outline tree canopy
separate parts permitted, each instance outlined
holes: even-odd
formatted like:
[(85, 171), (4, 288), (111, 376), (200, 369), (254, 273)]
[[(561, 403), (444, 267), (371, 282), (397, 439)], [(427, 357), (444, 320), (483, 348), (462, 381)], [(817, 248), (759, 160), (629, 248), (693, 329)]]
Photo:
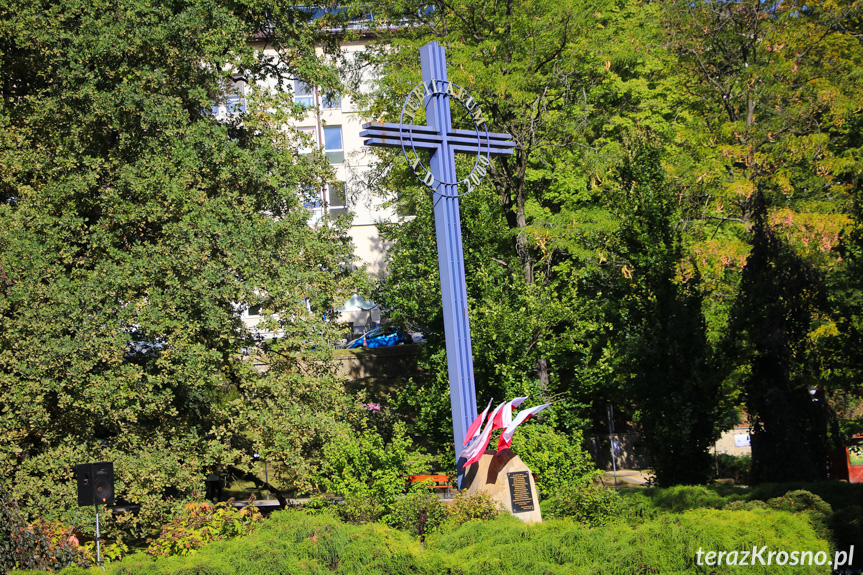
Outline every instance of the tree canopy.
[[(402, 2), (391, 14), (412, 19), (413, 26), (381, 30), (380, 50), (368, 53), (382, 78), (368, 105), (373, 115), (396, 118), (402, 96), (418, 81), (416, 47), (434, 39), (446, 46), (450, 79), (467, 88), (486, 114), (491, 130), (511, 133), (518, 145), (512, 157), (496, 158), (483, 190), (463, 199), (463, 226), (478, 396), (519, 395), (527, 390), (559, 402), (549, 416), (561, 428), (601, 427), (609, 400), (643, 433), (661, 483), (702, 481), (710, 471), (706, 451), (735, 408), (746, 411), (760, 440), (793, 432), (788, 423), (770, 418), (771, 408), (756, 398), (785, 386), (801, 398), (814, 385), (832, 407), (860, 394), (859, 382), (848, 377), (857, 361), (839, 349), (859, 333), (842, 302), (856, 301), (857, 283), (845, 270), (858, 247), (853, 199), (859, 192), (860, 140), (850, 136), (859, 121), (860, 3), (658, 2), (478, 2), (440, 0), (430, 10)], [(382, 281), (380, 298), (400, 321), (416, 324), (438, 317), (427, 196), (396, 164), (387, 163), (382, 188), (399, 191), (395, 203), (418, 217), (388, 231), (394, 241), (389, 278)], [(781, 354), (784, 373), (808, 373), (782, 383), (756, 375), (758, 338), (770, 338), (766, 302), (752, 299), (771, 296), (799, 319)], [(788, 299), (774, 288), (792, 288), (785, 264), (760, 265), (767, 244), (799, 265), (802, 292)], [(828, 472), (827, 419), (803, 432), (816, 453), (818, 477)], [(780, 457), (800, 447), (763, 443), (764, 479), (813, 476), (768, 464), (766, 454)], [(418, 397), (443, 397), (440, 365), (434, 383), (417, 383)], [(818, 290), (819, 276), (838, 283), (829, 306)], [(432, 344), (429, 366), (443, 357)], [(388, 9), (371, 2), (370, 12)]]
[[(333, 176), (322, 154), (302, 154), (301, 135), (287, 127), (303, 112), (286, 88), (297, 78), (335, 93), (343, 80), (371, 118), (396, 121), (404, 96), (419, 81), (418, 48), (433, 39), (446, 46), (450, 77), (479, 102), (493, 131), (512, 133), (518, 147), (511, 157), (495, 159), (483, 186), (462, 199), (462, 225), (479, 402), (527, 394), (556, 404), (543, 415), (543, 433), (579, 434), (604, 425), (609, 401), (622, 420), (640, 430), (661, 484), (701, 482), (709, 475), (708, 447), (736, 408), (750, 416), (757, 480), (821, 478), (827, 473), (829, 445), (859, 426), (862, 327), (861, 106), (860, 2), (779, 3), (612, 0), (376, 2), (294, 6), (268, 1), (103, 0), (87, 3), (7, 0), (0, 3), (0, 425), (0, 473), (30, 514), (70, 519), (74, 463), (114, 460), (120, 500), (144, 504), (141, 513), (112, 519), (132, 536), (143, 536), (177, 501), (192, 496), (210, 470), (256, 471), (257, 452), (282, 490), (308, 490), (338, 470), (351, 425), (363, 419), (328, 360), (336, 309), (356, 288), (346, 219), (310, 225), (302, 194), (325, 184)], [(398, 391), (391, 405), (426, 449), (451, 460), (450, 414), (431, 199), (394, 152), (383, 152), (370, 184), (409, 219), (380, 227), (391, 247), (387, 275), (377, 284), (375, 298), (394, 321), (427, 330), (429, 343), (420, 350), (423, 368)], [(367, 49), (349, 63), (338, 56), (342, 16), (371, 13)], [(385, 453), (386, 419), (363, 431), (366, 449)], [(250, 305), (262, 310), (268, 338), (244, 326), (241, 316)], [(241, 86), (247, 101), (241, 109), (225, 107)], [(411, 444), (398, 426), (399, 449)]]
[[(341, 431), (353, 406), (322, 359), (334, 332), (333, 311), (352, 292), (351, 246), (342, 221), (309, 226), (301, 190), (322, 185), (331, 175), (323, 156), (298, 154), (297, 135), (283, 128), (297, 110), (281, 91), (266, 89), (266, 79), (300, 77), (334, 89), (337, 76), (314, 48), (334, 43), (324, 21), (313, 20), (310, 7), (292, 9), (261, 3), (192, 1), (12, 2), (0, 4), (0, 248), (0, 422), (5, 440), (0, 448), (0, 474), (29, 513), (46, 517), (68, 516), (74, 503), (73, 464), (99, 460), (115, 461), (118, 500), (144, 504), (140, 516), (119, 518), (134, 535), (161, 518), (173, 501), (203, 488), (206, 472), (232, 465), (251, 471), (254, 451), (269, 460), (271, 473), (285, 489), (307, 488), (314, 479), (324, 443)], [(282, 337), (269, 341), (244, 326), (240, 316), (250, 305), (260, 305), (269, 318), (266, 328)], [(242, 113), (214, 115), (211, 109), (233, 93), (239, 81), (246, 84), (247, 107)], [(253, 40), (269, 42), (268, 53), (253, 48)], [(296, 25), (273, 27), (273, 18)]]

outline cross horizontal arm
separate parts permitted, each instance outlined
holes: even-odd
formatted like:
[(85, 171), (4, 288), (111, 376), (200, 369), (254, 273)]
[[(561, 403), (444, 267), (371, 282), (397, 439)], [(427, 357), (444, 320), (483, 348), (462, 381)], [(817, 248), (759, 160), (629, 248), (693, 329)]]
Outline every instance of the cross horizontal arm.
[(516, 145), (508, 134), (492, 133), (481, 133), (478, 139), (476, 131), (459, 129), (448, 132), (445, 138), (439, 134), (435, 128), (424, 126), (412, 126), (386, 123), (368, 123), (363, 125), (364, 130), (360, 133), (361, 137), (368, 138), (363, 142), (367, 145), (389, 147), (401, 147), (403, 133), (405, 137), (405, 144), (417, 149), (433, 150), (439, 147), (445, 139), (455, 151), (471, 153), (488, 153), (492, 155), (511, 155)]
[[(397, 134), (404, 128), (418, 134), (438, 134), (438, 129), (432, 126), (409, 125), (393, 123), (372, 122), (361, 125), (364, 130), (373, 130), (390, 131)], [(489, 132), (488, 136), (491, 141), (512, 142), (511, 146), (515, 146), (511, 135), (503, 133), (495, 133)], [(449, 132), (451, 134), (475, 138), (477, 133), (473, 130), (456, 129)], [(485, 132), (481, 134), (485, 137)]]
[[(472, 154), (480, 153), (484, 154), (487, 152), (491, 155), (509, 155), (513, 153), (513, 149), (509, 148), (495, 148), (483, 145), (471, 144), (450, 144), (450, 149), (456, 152)], [(365, 145), (369, 146), (401, 148), (401, 140), (397, 139), (370, 138), (363, 141)], [(417, 149), (432, 151), (439, 145), (431, 142), (418, 142), (414, 140), (412, 148)], [(406, 145), (411, 145), (406, 141)]]

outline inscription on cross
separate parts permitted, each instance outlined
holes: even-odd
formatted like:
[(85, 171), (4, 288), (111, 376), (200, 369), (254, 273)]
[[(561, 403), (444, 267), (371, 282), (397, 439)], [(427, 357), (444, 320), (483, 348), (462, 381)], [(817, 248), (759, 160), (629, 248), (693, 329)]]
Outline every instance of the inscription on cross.
[[(512, 154), (515, 144), (508, 134), (490, 133), (480, 107), (465, 89), (448, 80), (444, 48), (432, 41), (420, 49), (422, 80), (408, 95), (402, 108), (400, 123), (367, 123), (362, 133), (365, 145), (400, 148), (417, 178), (433, 191), (435, 224), (439, 264), (453, 423), (453, 434), (457, 455), (470, 425), (477, 413), (460, 220), (459, 197), (473, 190), (480, 184), (490, 165), (490, 156)], [(456, 173), (455, 153), (470, 154), (474, 159), (472, 169), (460, 179)], [(463, 115), (472, 125), (472, 129), (452, 129), (453, 105), (463, 108)], [(425, 110), (426, 125), (415, 125), (415, 119), (421, 107)], [(419, 152), (430, 154), (427, 166)], [(459, 463), (459, 480), (462, 472)]]

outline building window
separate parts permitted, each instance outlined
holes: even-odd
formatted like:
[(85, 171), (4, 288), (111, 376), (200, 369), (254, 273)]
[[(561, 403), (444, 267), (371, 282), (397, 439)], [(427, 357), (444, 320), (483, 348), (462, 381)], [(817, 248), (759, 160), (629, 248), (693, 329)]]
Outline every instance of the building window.
[(294, 80), (294, 99), (295, 103), (306, 107), (314, 107), (314, 88), (306, 83), (299, 80)]
[(321, 189), (313, 186), (303, 186), (300, 191), (300, 195), (303, 205), (310, 213), (309, 223), (313, 225), (319, 223), (324, 214), (324, 201)]
[(324, 95), (322, 99), (323, 107), (326, 109), (338, 109), (341, 107), (341, 103), (340, 94), (335, 93), (330, 96)]
[(310, 187), (305, 187), (301, 189), (301, 199), (305, 208), (309, 211), (311, 216), (310, 222), (314, 224), (319, 222), (323, 218), (325, 214), (332, 218), (347, 214), (348, 210), (346, 199), (345, 186), (345, 182), (338, 182), (327, 185), (324, 189)]
[(304, 207), (311, 210), (320, 209), (323, 207), (323, 202), (320, 189), (310, 186), (304, 186), (301, 191), (301, 196)]
[(263, 304), (255, 304), (257, 305), (250, 306), (247, 311), (246, 316), (251, 317), (256, 317), (262, 315)]
[(324, 148), (325, 154), (329, 161), (336, 164), (344, 162), (344, 152), (342, 140), (342, 131), (340, 126), (329, 127), (323, 127), (324, 139)]
[(220, 96), (218, 101), (213, 103), (211, 111), (214, 116), (222, 117), (241, 114), (246, 112), (246, 81), (241, 77), (237, 76), (232, 80), (227, 81)]
[(229, 115), (245, 113), (246, 109), (245, 99), (241, 96), (235, 95), (231, 95), (226, 98), (226, 113)]
[(336, 217), (347, 214), (348, 210), (347, 211), (345, 188), (345, 182), (336, 182), (338, 183), (328, 184), (326, 188), (327, 210), (328, 214), (332, 217)]
[[(316, 104), (315, 100), (316, 92), (315, 86), (306, 83), (300, 80), (294, 80), (294, 102), (304, 107), (312, 107)], [(335, 93), (328, 95), (324, 94), (322, 98), (322, 104), (324, 109), (339, 109), (341, 106), (340, 94)]]
[(303, 127), (297, 129), (304, 137), (298, 148), (298, 153), (302, 155), (310, 154), (313, 150), (317, 140), (315, 127)]

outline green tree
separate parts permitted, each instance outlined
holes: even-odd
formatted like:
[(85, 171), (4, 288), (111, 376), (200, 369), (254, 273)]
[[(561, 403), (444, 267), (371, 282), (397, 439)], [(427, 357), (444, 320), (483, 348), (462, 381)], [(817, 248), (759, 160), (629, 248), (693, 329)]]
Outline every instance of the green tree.
[[(468, 1), (435, 3), (432, 11), (418, 11), (402, 3), (396, 10), (399, 18), (411, 17), (416, 25), (384, 32), (380, 51), (370, 50), (370, 63), (378, 68), (381, 79), (368, 107), (374, 117), (397, 119), (400, 99), (419, 79), (416, 68), (418, 46), (434, 39), (446, 45), (450, 79), (468, 90), (481, 105), (492, 131), (512, 133), (518, 147), (512, 157), (495, 159), (485, 186), (462, 200), (462, 217), (478, 395), (498, 397), (528, 392), (540, 397), (560, 399), (566, 406), (567, 426), (582, 427), (592, 389), (606, 374), (603, 367), (584, 369), (593, 361), (591, 340), (599, 329), (596, 309), (580, 290), (579, 279), (586, 267), (601, 265), (617, 221), (602, 199), (608, 175), (622, 151), (612, 135), (620, 129), (622, 109), (635, 110), (648, 123), (650, 112), (641, 104), (650, 92), (645, 76), (650, 75), (666, 89), (660, 65), (638, 38), (645, 61), (625, 55), (616, 36), (627, 17), (641, 19), (639, 4), (623, 2), (592, 4), (575, 1), (560, 3), (500, 2), (490, 6)], [(383, 178), (375, 183), (385, 190), (399, 190), (398, 205), (417, 219), (387, 233), (396, 243), (380, 302), (411, 322), (438, 317), (434, 256), (427, 196), (410, 192), (413, 182), (397, 163), (387, 163)], [(658, 29), (647, 14), (642, 19), (658, 39)], [(666, 101), (655, 118), (674, 113)], [(446, 392), (439, 374), (434, 398)]]
[(741, 271), (753, 242), (751, 234), (756, 205), (767, 204), (770, 225), (781, 231), (793, 247), (817, 267), (827, 270), (837, 262), (832, 250), (849, 221), (850, 192), (859, 144), (849, 140), (847, 131), (861, 96), (856, 79), (862, 54), (860, 43), (849, 29), (861, 7), (859, 3), (817, 3), (705, 2), (696, 4), (672, 1), (663, 4), (664, 30), (681, 72), (680, 88), (692, 96), (689, 107), (694, 117), (677, 136), (685, 145), (688, 159), (672, 169), (671, 180), (679, 189), (694, 253), (711, 295), (706, 299), (714, 335), (720, 333), (737, 290)]
[[(857, 198), (852, 214), (852, 225), (841, 234), (839, 244), (833, 253), (838, 256), (836, 264), (823, 273), (826, 302), (823, 311), (815, 316), (807, 350), (809, 361), (815, 363), (810, 369), (814, 377), (811, 383), (828, 403), (832, 411), (827, 431), (833, 448), (839, 448), (852, 436), (863, 431), (863, 387), (861, 383), (861, 372), (863, 361), (860, 351), (863, 340), (863, 291), (861, 263), (863, 231), (859, 202)], [(863, 166), (861, 162), (854, 177), (855, 197), (859, 198), (859, 172)], [(846, 149), (847, 154), (852, 155), (855, 151)]]
[[(370, 51), (381, 72), (382, 81), (371, 109), (374, 114), (396, 111), (394, 94), (406, 93), (419, 78), (415, 72), (418, 46), (434, 39), (446, 45), (450, 80), (466, 88), (480, 104), (492, 130), (511, 134), (518, 145), (512, 157), (496, 159), (487, 179), (503, 211), (495, 210), (505, 233), (496, 236), (500, 253), (495, 256), (513, 288), (544, 291), (537, 298), (545, 303), (562, 299), (555, 291), (551, 269), (557, 262), (542, 248), (548, 237), (533, 238), (532, 211), (541, 215), (544, 194), (561, 194), (554, 181), (564, 170), (556, 171), (559, 161), (547, 161), (560, 153), (577, 162), (569, 150), (577, 150), (591, 109), (582, 99), (583, 90), (597, 84), (601, 68), (579, 57), (590, 37), (585, 32), (596, 22), (590, 5), (578, 2), (552, 3), (501, 2), (491, 7), (468, 1), (434, 3), (434, 10), (422, 14), (416, 25), (386, 36), (387, 45), (399, 45), (398, 52), (382, 48), (380, 52)], [(544, 385), (548, 385), (550, 358), (539, 353), (531, 370)], [(547, 340), (561, 332), (552, 325), (545, 325), (540, 339)], [(566, 183), (583, 187), (585, 178), (576, 176), (577, 181)]]
[[(478, 401), (485, 402), (493, 398), (498, 402), (520, 395), (529, 395), (535, 402), (559, 392), (562, 373), (572, 373), (579, 357), (572, 352), (578, 349), (582, 326), (590, 326), (589, 319), (579, 318), (583, 303), (576, 298), (562, 300), (540, 286), (526, 283), (514, 258), (506, 261), (509, 235), (503, 221), (500, 206), (488, 188), (477, 190), (462, 200), (463, 234)], [(443, 342), (443, 328), (431, 201), (420, 191), (423, 201), (416, 204), (416, 217), (400, 225), (386, 226), (383, 231), (384, 237), (395, 242), (389, 252), (388, 275), (379, 290), (377, 301), (388, 310), (393, 321), (426, 328), (428, 343), (417, 350), (424, 370), (402, 390), (396, 408), (415, 419), (411, 430), (423, 444), (440, 450), (452, 441), (449, 390)], [(536, 360), (544, 355), (552, 366), (548, 382), (544, 385), (536, 376)], [(583, 427), (579, 412), (560, 409), (568, 426)]]
[(823, 394), (819, 397), (809, 394), (818, 382), (817, 366), (812, 360), (810, 334), (815, 312), (826, 306), (822, 277), (768, 226), (765, 205), (756, 214), (753, 236), (753, 247), (743, 273), (741, 294), (733, 310), (729, 336), (733, 356), (742, 364), (741, 378), (752, 431), (753, 481), (812, 481), (826, 478), (828, 457), (827, 442), (827, 413)]
[[(804, 390), (824, 378), (825, 359), (815, 353), (830, 347), (839, 317), (831, 317), (821, 299), (819, 271), (828, 272), (838, 264), (834, 248), (847, 225), (860, 145), (847, 135), (860, 97), (857, 78), (862, 48), (852, 29), (859, 16), (860, 3), (669, 2), (665, 4), (665, 30), (683, 73), (683, 87), (702, 101), (688, 132), (692, 161), (675, 173), (687, 211), (698, 265), (711, 291), (708, 315), (717, 335), (730, 317), (732, 338), (750, 338), (734, 346), (727, 363), (742, 366), (736, 376), (728, 381), (731, 396), (742, 391), (752, 423), (755, 477), (823, 477), (823, 465), (826, 423), (818, 419), (811, 406)], [(774, 462), (781, 456), (800, 459), (797, 471), (784, 475)], [(771, 362), (772, 375), (767, 378), (764, 362)]]
[[(863, 422), (861, 409), (863, 362), (861, 354), (863, 347), (863, 222), (858, 191), (854, 214), (854, 225), (842, 239), (839, 249), (842, 261), (835, 271), (827, 277), (831, 312), (830, 317), (834, 318), (835, 324), (826, 324), (821, 327), (832, 336), (819, 339), (823, 341), (821, 375), (819, 386), (831, 400), (831, 405), (837, 413), (841, 436), (840, 441), (863, 431)], [(856, 186), (859, 190), (859, 175)]]
[(626, 139), (628, 153), (621, 171), (621, 189), (618, 201), (621, 217), (618, 248), (614, 256), (623, 262), (625, 274), (612, 289), (617, 301), (607, 305), (616, 332), (610, 339), (616, 362), (615, 373), (625, 397), (634, 403), (636, 417), (658, 482), (662, 485), (705, 483), (709, 477), (710, 463), (708, 448), (715, 439), (719, 400), (719, 383), (707, 337), (697, 273), (687, 271), (680, 231), (675, 228), (679, 213), (661, 163), (662, 149), (656, 137), (648, 132), (638, 131)]
[[(670, 471), (663, 479), (672, 482), (704, 477), (705, 443), (713, 436), (711, 408), (716, 398), (703, 372), (709, 352), (705, 344), (697, 282), (680, 284), (674, 274), (685, 249), (670, 219), (681, 215), (672, 199), (672, 186), (661, 190), (668, 213), (634, 214), (612, 199), (627, 154), (622, 137), (637, 126), (651, 129), (669, 142), (664, 154), (671, 164), (682, 148), (672, 142), (680, 121), (692, 121), (688, 113), (689, 95), (680, 91), (664, 50), (659, 5), (630, 2), (498, 3), (491, 7), (468, 1), (440, 2), (413, 27), (394, 33), (398, 51), (382, 50), (377, 59), (383, 78), (371, 109), (375, 115), (398, 112), (392, 102), (415, 82), (416, 46), (434, 38), (446, 45), (451, 79), (467, 88), (485, 110), (491, 130), (511, 133), (518, 144), (514, 156), (495, 160), (488, 187), (463, 198), (462, 209), (475, 368), (479, 396), (500, 398), (525, 393), (558, 400), (554, 424), (569, 430), (590, 426), (590, 416), (610, 398), (629, 406), (644, 399), (643, 421), (660, 421), (671, 408), (651, 403), (656, 417), (648, 415), (651, 362), (665, 366), (667, 358), (634, 356), (649, 351), (652, 334), (642, 333), (643, 349), (631, 344), (625, 357), (639, 365), (641, 392), (629, 386), (632, 366), (614, 357), (624, 347), (623, 336), (662, 325), (664, 340), (692, 352), (674, 360), (678, 380), (666, 384), (680, 390), (679, 403), (693, 406), (691, 425), (676, 429), (678, 437), (692, 442), (698, 461), (691, 476)], [(395, 245), (380, 300), (410, 323), (439, 317), (433, 246), (430, 241), (431, 221), (424, 196), (404, 191), (413, 182), (394, 166), (382, 181), (400, 191), (399, 204), (417, 218), (388, 232)], [(445, 372), (438, 363), (429, 371), (437, 376), (432, 385), (416, 382), (408, 398), (423, 398), (422, 415), (445, 414), (447, 409)], [(622, 228), (630, 216), (671, 236), (654, 247), (655, 237), (637, 238), (642, 244), (631, 255), (620, 252)], [(669, 297), (661, 311), (636, 304), (639, 296), (663, 291)], [(640, 291), (629, 286), (633, 265), (628, 256), (639, 259)], [(662, 250), (664, 261), (649, 284), (650, 262)], [(656, 425), (656, 448), (674, 432)], [(686, 317), (656, 318), (677, 305)], [(626, 299), (633, 315), (622, 314)], [(430, 355), (442, 362), (442, 352)]]
[[(781, 222), (802, 246), (805, 225), (813, 223), (810, 218), (830, 211), (848, 201), (847, 160), (840, 159), (830, 145), (833, 128), (844, 124), (860, 98), (853, 81), (860, 56), (859, 41), (844, 27), (860, 8), (855, 2), (841, 6), (817, 3), (704, 2), (698, 4), (667, 2), (665, 13), (665, 28), (670, 47), (675, 51), (684, 75), (683, 87), (701, 100), (697, 109), (702, 137), (690, 133), (696, 163), (690, 166), (699, 177), (689, 193), (707, 189), (712, 194), (697, 199), (711, 219), (749, 224), (762, 195), (771, 211), (791, 210), (796, 218)], [(824, 248), (815, 236), (807, 238), (813, 249)], [(837, 231), (836, 223), (822, 232)], [(835, 237), (825, 240), (835, 245)]]
[[(117, 517), (135, 536), (163, 520), (173, 502), (203, 488), (204, 475), (218, 463), (252, 470), (252, 452), (261, 452), (284, 488), (308, 488), (318, 467), (323, 445), (342, 425), (348, 399), (322, 361), (333, 329), (332, 311), (350, 290), (351, 277), (344, 265), (352, 251), (341, 221), (310, 227), (299, 189), (324, 184), (330, 173), (323, 157), (298, 155), (295, 134), (281, 129), (295, 110), (278, 91), (264, 88), (264, 77), (300, 77), (332, 86), (333, 73), (314, 55), (317, 40), (330, 37), (327, 21), (314, 21), (312, 8), (288, 8), (262, 3), (188, 1), (26, 2), (11, 0), (0, 4), (0, 251), (0, 424), (5, 440), (0, 448), (0, 471), (29, 515), (71, 519), (74, 496), (73, 464), (91, 461), (114, 460), (118, 498), (143, 505), (139, 517)], [(209, 113), (214, 103), (223, 102), (240, 75), (248, 85), (248, 109), (243, 113), (220, 118)], [(245, 328), (240, 317), (245, 306), (256, 304), (272, 315), (266, 325), (282, 337), (269, 343)], [(277, 49), (268, 56), (252, 48), (249, 38), (266, 39)], [(261, 359), (270, 365), (265, 374), (252, 365)]]
[[(698, 473), (703, 478), (703, 450), (713, 433), (713, 409), (715, 381), (706, 372), (711, 345), (720, 343), (741, 285), (742, 272), (755, 242), (754, 205), (766, 202), (769, 226), (814, 268), (829, 271), (838, 261), (832, 249), (849, 223), (850, 196), (859, 168), (859, 142), (855, 135), (861, 50), (856, 36), (859, 3), (778, 4), (709, 2), (695, 5), (687, 2), (528, 3), (512, 1), (489, 5), (468, 1), (437, 1), (431, 11), (411, 2), (400, 3), (388, 13), (413, 25), (380, 31), (389, 48), (369, 52), (382, 77), (369, 108), (376, 118), (396, 120), (402, 97), (417, 81), (417, 47), (434, 38), (446, 46), (451, 80), (466, 87), (481, 105), (493, 130), (514, 134), (517, 153), (494, 161), (483, 200), (463, 199), (463, 223), (478, 389), (489, 396), (524, 389), (560, 399), (568, 416), (558, 424), (578, 427), (610, 398), (646, 423), (654, 410), (659, 422), (669, 408), (634, 382), (650, 380), (649, 365), (673, 365), (680, 405), (700, 404), (691, 417)], [(397, 163), (387, 163), (377, 186), (399, 191), (398, 206), (418, 218), (390, 232), (396, 246), (381, 300), (414, 322), (436, 317), (434, 263), (426, 196), (411, 191), (413, 182)], [(616, 201), (615, 188), (633, 170), (624, 138), (638, 129), (652, 130), (662, 144), (663, 188), (661, 199), (669, 220), (639, 184), (628, 188), (633, 206)], [(430, 346), (434, 384), (409, 395), (431, 399), (424, 414), (443, 413), (446, 392), (440, 347)], [(840, 313), (813, 309), (810, 338), (819, 349), (840, 345), (834, 336)], [(739, 380), (731, 378), (722, 384), (725, 399), (740, 400)], [(674, 435), (671, 428), (657, 425), (656, 436)], [(677, 360), (671, 349), (692, 361)]]

